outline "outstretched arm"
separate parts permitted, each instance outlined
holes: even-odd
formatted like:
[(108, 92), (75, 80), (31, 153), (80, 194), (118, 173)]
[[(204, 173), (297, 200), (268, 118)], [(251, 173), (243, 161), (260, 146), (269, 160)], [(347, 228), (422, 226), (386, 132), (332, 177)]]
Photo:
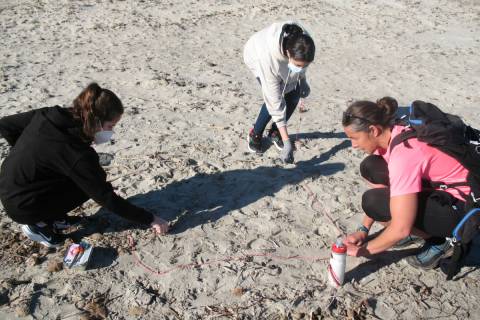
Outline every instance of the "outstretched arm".
[(382, 252), (388, 249), (394, 245), (400, 240), (409, 235), (412, 231), (416, 216), (418, 204), (418, 193), (412, 193), (403, 195), (391, 197), (390, 202), (391, 219), (390, 223), (379, 236), (369, 242), (365, 245), (360, 247), (352, 245), (347, 247), (347, 254), (354, 256), (365, 256)]
[(4, 117), (0, 119), (0, 135), (7, 140), (10, 146), (14, 146), (16, 142), (26, 127), (31, 121), (34, 116), (39, 110), (33, 110), (31, 111), (17, 114)]
[(78, 160), (68, 174), (75, 184), (87, 194), (93, 200), (110, 211), (124, 218), (134, 222), (148, 225), (154, 222), (154, 216), (149, 212), (132, 204), (115, 193), (111, 184), (106, 181), (106, 174), (102, 167), (99, 165), (98, 156), (93, 153), (86, 154)]

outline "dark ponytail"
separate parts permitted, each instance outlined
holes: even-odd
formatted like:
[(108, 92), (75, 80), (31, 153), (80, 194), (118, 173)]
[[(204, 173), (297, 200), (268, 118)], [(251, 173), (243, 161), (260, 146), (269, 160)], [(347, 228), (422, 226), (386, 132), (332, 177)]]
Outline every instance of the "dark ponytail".
[(375, 103), (370, 101), (357, 101), (351, 104), (343, 114), (342, 124), (344, 127), (351, 126), (353, 130), (357, 132), (362, 131), (367, 132), (370, 125), (377, 125), (383, 128), (387, 128), (393, 125), (398, 105), (397, 101), (393, 98), (389, 97), (383, 97)]
[(99, 124), (101, 124), (106, 121), (111, 121), (122, 115), (124, 111), (123, 105), (119, 98), (110, 90), (101, 88), (97, 83), (91, 83), (85, 88), (73, 102), (73, 106), (71, 110), (74, 117), (82, 122), (83, 126), (83, 132), (87, 138), (92, 140)]
[(285, 55), (289, 54), (291, 58), (299, 61), (303, 61), (309, 63), (314, 60), (315, 52), (315, 46), (313, 40), (301, 27), (296, 24), (285, 24), (282, 29), (283, 37), (282, 45), (282, 49)]

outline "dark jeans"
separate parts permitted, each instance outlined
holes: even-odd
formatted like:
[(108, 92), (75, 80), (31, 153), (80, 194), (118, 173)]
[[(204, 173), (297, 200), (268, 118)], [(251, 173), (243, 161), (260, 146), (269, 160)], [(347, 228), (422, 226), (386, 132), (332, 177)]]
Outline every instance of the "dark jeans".
[(34, 224), (40, 222), (49, 222), (62, 219), (71, 211), (90, 199), (82, 190), (72, 183), (68, 183), (63, 186), (58, 188), (58, 190), (52, 190), (40, 196), (36, 196), (26, 203), (18, 204), (14, 201), (2, 199), (2, 203), (8, 216), (14, 221), (21, 224)]
[[(300, 89), (298, 85), (297, 85), (296, 89), (284, 95), (286, 103), (286, 121), (288, 121), (292, 115), (300, 99)], [(271, 119), (271, 117), (268, 111), (265, 102), (261, 108), (261, 109), (254, 126), (254, 132), (258, 135), (262, 135), (267, 125)], [(273, 130), (277, 129), (275, 122), (271, 126)]]
[[(434, 237), (450, 237), (454, 228), (460, 221), (464, 214), (465, 203), (446, 192), (435, 190), (425, 190), (418, 193), (418, 209), (414, 226)], [(376, 188), (368, 190), (363, 194), (362, 201), (362, 207), (365, 213), (371, 218), (376, 221), (387, 222), (391, 220), (390, 205), (390, 195), (388, 171), (388, 167), (386, 161), (380, 156), (374, 155), (370, 155), (361, 162), (360, 169), (361, 175), (370, 182), (376, 184), (382, 184), (388, 186), (385, 188)]]

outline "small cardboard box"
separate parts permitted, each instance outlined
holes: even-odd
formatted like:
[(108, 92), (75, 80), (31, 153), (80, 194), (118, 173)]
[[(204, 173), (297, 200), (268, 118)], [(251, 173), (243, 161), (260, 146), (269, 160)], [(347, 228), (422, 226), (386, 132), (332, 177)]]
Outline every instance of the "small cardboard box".
[(86, 270), (90, 261), (93, 251), (93, 246), (86, 242), (81, 241), (83, 242), (71, 244), (67, 249), (63, 261), (64, 266), (68, 268), (74, 268), (82, 270)]

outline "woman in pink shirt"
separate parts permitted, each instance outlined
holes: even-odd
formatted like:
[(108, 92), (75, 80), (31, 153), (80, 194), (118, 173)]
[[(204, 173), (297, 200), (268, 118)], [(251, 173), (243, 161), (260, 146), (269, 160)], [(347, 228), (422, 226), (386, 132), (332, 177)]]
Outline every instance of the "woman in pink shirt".
[[(384, 251), (392, 247), (408, 244), (416, 240), (425, 239), (425, 244), (417, 255), (408, 257), (407, 261), (413, 266), (428, 269), (435, 268), (441, 259), (450, 256), (453, 248), (445, 238), (451, 236), (452, 231), (463, 216), (465, 203), (462, 194), (469, 194), (469, 186), (464, 186), (442, 190), (425, 187), (429, 181), (440, 181), (447, 184), (465, 182), (468, 172), (457, 160), (414, 138), (399, 144), (390, 150), (390, 144), (393, 138), (408, 128), (394, 124), (395, 115), (398, 108), (397, 100), (386, 96), (376, 102), (358, 101), (350, 105), (343, 115), (342, 123), (345, 133), (351, 140), (353, 148), (358, 148), (370, 155), (360, 164), (361, 175), (374, 187), (363, 194), (362, 207), (365, 213), (361, 226), (353, 233), (348, 235), (344, 240), (347, 247), (347, 253), (352, 256), (366, 256)], [(386, 227), (379, 236), (366, 243), (368, 233), (375, 220)]]

